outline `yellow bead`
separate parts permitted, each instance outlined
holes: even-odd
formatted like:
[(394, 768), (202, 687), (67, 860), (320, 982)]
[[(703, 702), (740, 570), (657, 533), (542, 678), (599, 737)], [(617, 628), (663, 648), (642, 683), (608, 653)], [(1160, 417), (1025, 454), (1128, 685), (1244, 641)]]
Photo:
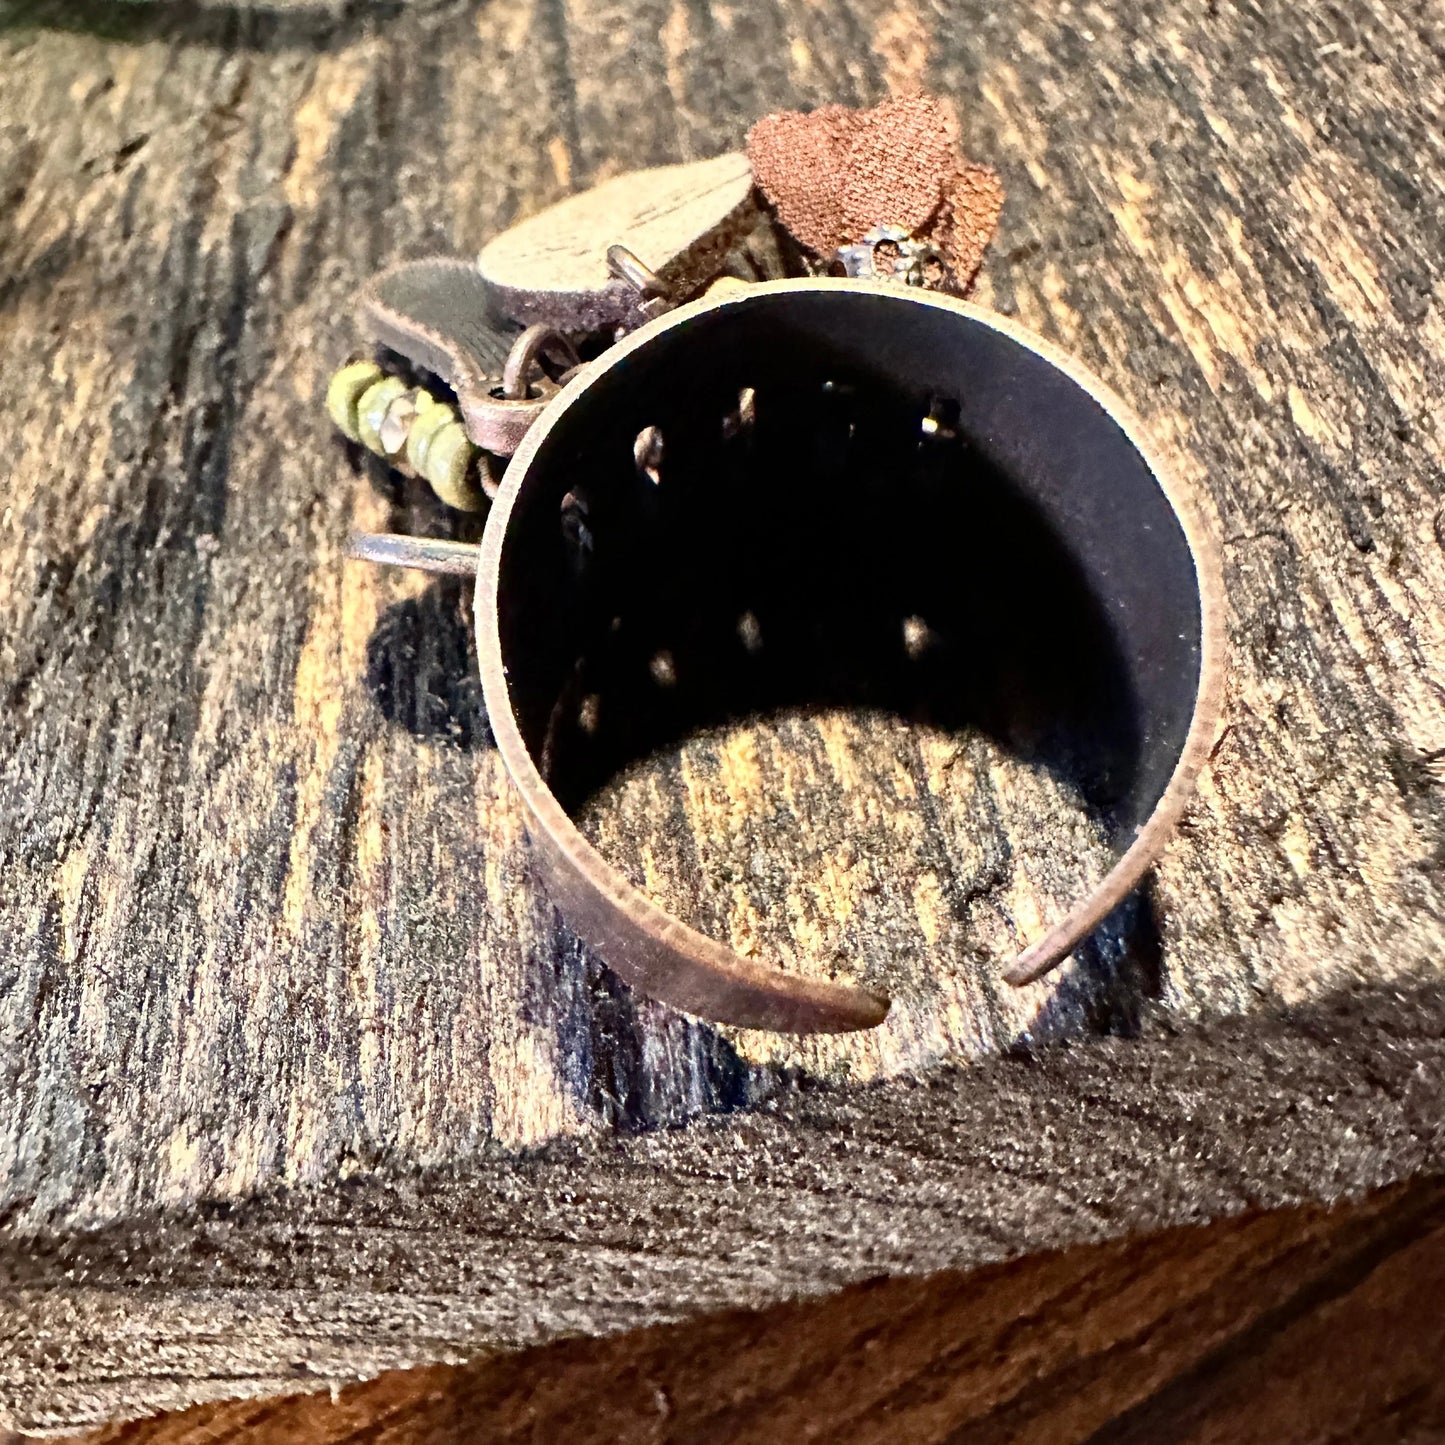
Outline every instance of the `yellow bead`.
[(357, 439), (370, 450), (380, 456), (388, 456), (380, 434), (392, 404), (410, 389), (405, 381), (398, 377), (384, 376), (361, 395), (357, 410)]
[(467, 436), (454, 410), (446, 404), (423, 394), (408, 440), (407, 459), (414, 470), (430, 484), (437, 495), (445, 504), (463, 511), (477, 511), (485, 508), (486, 500), (476, 480), (474, 463), (478, 450)]
[(326, 408), (335, 425), (352, 441), (361, 441), (358, 426), (358, 407), (363, 393), (382, 378), (383, 372), (375, 362), (364, 360), (349, 363), (338, 370), (329, 383), (326, 395)]

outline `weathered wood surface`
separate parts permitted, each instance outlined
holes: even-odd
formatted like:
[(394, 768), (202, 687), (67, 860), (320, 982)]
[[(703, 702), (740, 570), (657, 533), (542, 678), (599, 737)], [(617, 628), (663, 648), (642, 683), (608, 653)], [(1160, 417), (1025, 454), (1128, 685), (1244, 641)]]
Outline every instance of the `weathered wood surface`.
[[(1137, 6), (814, 4), (498, 0), (486, 6), (15, 5), (0, 10), (0, 621), (0, 1201), (3, 1205), (0, 1407), (49, 1426), (275, 1387), (297, 1367), (324, 1380), (828, 1290), (871, 1274), (951, 1268), (1242, 1208), (1375, 1186), (1440, 1166), (1444, 586), (1441, 20), (1431, 5), (1263, 8), (1166, 0)], [(1235, 661), (1228, 717), (1201, 800), (1149, 892), (1056, 978), (1015, 993), (998, 983), (995, 961), (1078, 883), (1092, 840), (1057, 787), (973, 739), (929, 738), (835, 714), (704, 739), (606, 798), (589, 825), (668, 904), (738, 946), (880, 985), (899, 999), (885, 1028), (805, 1045), (700, 1026), (631, 996), (565, 934), (529, 886), (527, 846), (481, 716), (460, 592), (342, 564), (346, 528), (438, 526), (423, 498), (354, 475), (319, 405), (328, 367), (352, 345), (347, 298), (382, 263), (481, 243), (512, 219), (620, 169), (725, 152), (766, 109), (875, 99), (924, 81), (958, 102), (969, 153), (999, 167), (1011, 195), (978, 296), (1070, 347), (1144, 412), (1161, 446), (1206, 489), (1226, 560)]]
[(445, 1445), (554, 1439), (577, 1445), (616, 1441), (771, 1443), (784, 1439), (941, 1445), (945, 1442), (1142, 1445), (1324, 1440), (1389, 1445), (1445, 1438), (1445, 1380), (1437, 1365), (1445, 1337), (1445, 1190), (1435, 1181), (1330, 1212), (1305, 1207), (1054, 1253), (963, 1274), (871, 1281), (826, 1299), (721, 1315), (594, 1340), (567, 1341), (469, 1363), (396, 1372), (339, 1393), (296, 1393), (271, 1401), (213, 1405), (85, 1436), (86, 1445), (218, 1445), (230, 1441)]
[(1180, 1036), (1170, 1030), (937, 1073), (930, 1081), (784, 1093), (743, 1115), (417, 1174), (395, 1165), (358, 1171), (342, 1184), (120, 1221), (99, 1231), (13, 1242), (0, 1262), (7, 1280), (1, 1324), (7, 1407), (17, 1422), (45, 1430), (237, 1396), (279, 1395), (425, 1362), (460, 1363), (473, 1356), (770, 1304), (884, 1276), (922, 1275), (1036, 1252), (1050, 1243), (1108, 1240), (1187, 1222), (1367, 1191), (1405, 1175), (1438, 1171), (1445, 1156), (1438, 1085), (1445, 1067), (1445, 991), (1410, 996), (1357, 995), (1268, 1022), (1235, 1017)]

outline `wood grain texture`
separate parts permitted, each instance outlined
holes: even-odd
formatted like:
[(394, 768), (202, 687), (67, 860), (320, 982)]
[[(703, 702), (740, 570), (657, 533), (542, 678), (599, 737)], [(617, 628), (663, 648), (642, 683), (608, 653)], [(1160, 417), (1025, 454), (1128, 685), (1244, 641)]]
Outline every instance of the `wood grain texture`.
[(747, 1113), (676, 1128), (588, 1139), (421, 1172), (376, 1162), (339, 1183), (132, 1218), (96, 1230), (9, 1240), (0, 1256), (0, 1331), (7, 1407), (16, 1423), (47, 1431), (214, 1399), (279, 1394), (425, 1363), (461, 1363), (475, 1356), (832, 1293), (853, 1282), (972, 1268), (1061, 1245), (1089, 1243), (1326, 1196), (1350, 1196), (1445, 1167), (1445, 990), (1413, 996), (1354, 995), (1269, 1021), (1232, 1018), (1179, 1035), (1163, 1026), (1140, 1039), (1053, 1050), (867, 1089), (809, 1088), (780, 1092)]
[(1439, 1183), (1406, 1188), (1349, 1208), (1287, 1210), (918, 1280), (874, 1280), (822, 1301), (722, 1314), (597, 1340), (568, 1341), (470, 1363), (395, 1372), (339, 1393), (296, 1393), (271, 1401), (209, 1406), (84, 1436), (87, 1445), (257, 1445), (303, 1439), (323, 1445), (533, 1441), (772, 1442), (783, 1438), (934, 1445), (1028, 1440), (1036, 1445), (1304, 1441), (1425, 1442), (1445, 1436), (1445, 1385), (1437, 1366), (1445, 1325), (1437, 1300), (1445, 1281), (1445, 1200)]
[[(1441, 19), (1429, 4), (1291, 7), (1161, 0), (1135, 6), (841, 4), (549, 0), (344, 6), (12, 4), (0, 11), (0, 433), (8, 480), (0, 515), (0, 1279), (7, 1291), (0, 1405), (14, 1420), (53, 1426), (278, 1385), (298, 1358), (322, 1380), (821, 1292), (876, 1273), (947, 1269), (1270, 1202), (1334, 1196), (1440, 1167), (1445, 574)], [(968, 152), (1000, 169), (1010, 198), (977, 296), (1073, 350), (1142, 412), (1162, 449), (1205, 490), (1225, 553), (1234, 661), (1228, 717), (1201, 800), (1153, 882), (1054, 979), (1013, 992), (995, 970), (1087, 873), (1097, 844), (1065, 787), (977, 738), (922, 735), (889, 722), (829, 713), (702, 737), (600, 798), (587, 827), (663, 903), (732, 944), (807, 971), (847, 970), (899, 1000), (885, 1028), (806, 1044), (702, 1026), (631, 996), (566, 933), (530, 883), (528, 850), (481, 712), (462, 592), (342, 564), (346, 529), (440, 530), (423, 496), (356, 473), (323, 417), (324, 379), (352, 344), (348, 299), (384, 263), (479, 245), (515, 218), (621, 169), (723, 153), (769, 108), (867, 102), (923, 82), (956, 101)], [(304, 1259), (325, 1257), (325, 1290), (306, 1291)]]

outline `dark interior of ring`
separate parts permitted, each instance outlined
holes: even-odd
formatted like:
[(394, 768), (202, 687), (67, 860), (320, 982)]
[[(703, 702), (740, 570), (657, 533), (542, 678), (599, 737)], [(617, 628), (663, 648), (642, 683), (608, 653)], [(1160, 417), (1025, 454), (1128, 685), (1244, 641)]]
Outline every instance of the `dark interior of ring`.
[(602, 376), (563, 414), (533, 460), (506, 529), (498, 590), (502, 656), (521, 733), (549, 786), (570, 812), (620, 767), (711, 723), (798, 705), (878, 707), (949, 728), (977, 727), (1070, 783), (1123, 848), (1152, 809), (1179, 758), (1193, 711), (1200, 670), (1200, 596), (1187, 538), (1131, 439), (1080, 386), (1029, 348), (962, 314), (869, 292), (823, 289), (754, 296), (667, 330)]

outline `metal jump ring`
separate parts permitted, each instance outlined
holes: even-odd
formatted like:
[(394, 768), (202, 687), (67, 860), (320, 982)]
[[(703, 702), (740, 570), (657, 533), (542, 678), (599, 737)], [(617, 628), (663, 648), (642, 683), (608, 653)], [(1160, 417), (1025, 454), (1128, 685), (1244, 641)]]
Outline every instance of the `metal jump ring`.
[(614, 244), (608, 247), (607, 260), (609, 271), (616, 277), (630, 286), (643, 298), (671, 299), (670, 287), (628, 248), (620, 244)]
[(529, 391), (528, 377), (544, 356), (556, 363), (559, 372), (566, 372), (580, 365), (580, 357), (573, 343), (562, 333), (544, 323), (538, 323), (523, 331), (512, 346), (504, 365), (502, 385), (504, 399), (515, 401), (527, 400)]

